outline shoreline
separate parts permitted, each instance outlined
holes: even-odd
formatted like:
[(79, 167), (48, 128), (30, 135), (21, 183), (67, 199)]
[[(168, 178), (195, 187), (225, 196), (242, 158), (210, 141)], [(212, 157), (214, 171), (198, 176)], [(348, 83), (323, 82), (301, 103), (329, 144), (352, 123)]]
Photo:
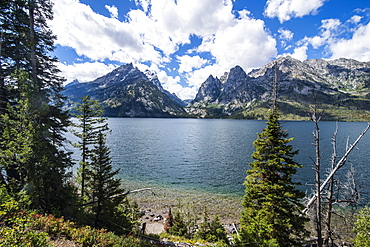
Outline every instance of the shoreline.
[(139, 220), (141, 224), (146, 223), (146, 232), (151, 233), (158, 234), (163, 231), (163, 226), (164, 220), (170, 208), (174, 210), (181, 208), (185, 210), (192, 210), (198, 217), (201, 221), (205, 207), (211, 220), (214, 216), (218, 215), (222, 224), (226, 225), (237, 224), (238, 225), (242, 208), (241, 202), (243, 197), (234, 195), (212, 193), (212, 192), (188, 190), (189, 189), (172, 188), (159, 185), (152, 185), (143, 183), (129, 182), (123, 186), (132, 191), (139, 189), (150, 188), (150, 189), (128, 195), (128, 199), (133, 203), (137, 203), (139, 208), (143, 215)]

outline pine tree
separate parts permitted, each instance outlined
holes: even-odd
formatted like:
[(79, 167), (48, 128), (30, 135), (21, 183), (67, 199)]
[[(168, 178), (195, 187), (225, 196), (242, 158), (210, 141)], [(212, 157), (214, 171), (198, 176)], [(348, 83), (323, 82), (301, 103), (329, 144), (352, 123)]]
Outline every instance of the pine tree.
[[(29, 117), (33, 114), (29, 111), (31, 109), (28, 97), (26, 97), (27, 91), (22, 89), (24, 98), (18, 100), (13, 107), (8, 103), (5, 112), (1, 115), (2, 129), (2, 134), (0, 138), (1, 142), (0, 157), (0, 173), (2, 169), (8, 177), (1, 182), (7, 187), (8, 192), (15, 193), (24, 187), (30, 175), (30, 161), (32, 157), (32, 150), (34, 130), (32, 119)], [(28, 79), (27, 75), (24, 71), (18, 70), (14, 75), (14, 79), (17, 80), (23, 81), (22, 85), (27, 85)]]
[[(32, 147), (32, 155), (28, 165), (28, 170), (27, 183), (34, 206), (39, 207), (48, 212), (62, 209), (66, 200), (65, 196), (68, 195), (66, 182), (69, 177), (67, 170), (72, 164), (69, 153), (65, 152), (63, 148), (66, 141), (64, 135), (69, 124), (68, 112), (61, 111), (64, 99), (61, 93), (64, 79), (58, 76), (59, 71), (55, 64), (57, 60), (49, 56), (50, 52), (54, 49), (54, 37), (46, 23), (52, 18), (52, 3), (48, 0), (13, 0), (0, 3), (2, 17), (0, 18), (1, 32), (1, 49), (0, 88), (1, 92), (0, 99), (0, 106), (5, 114), (3, 106), (17, 107), (18, 103), (23, 101), (25, 96), (20, 89), (24, 88), (21, 80), (12, 80), (11, 75), (17, 70), (21, 70), (27, 73), (30, 82), (27, 86), (27, 95), (31, 113), (30, 117), (33, 126)], [(7, 174), (8, 179), (13, 179), (12, 174)], [(1, 134), (4, 129), (0, 126)]]
[(225, 229), (220, 221), (219, 217), (217, 214), (215, 217), (211, 222), (209, 219), (208, 214), (206, 209), (205, 207), (203, 214), (203, 220), (199, 226), (199, 230), (196, 232), (195, 237), (211, 242), (222, 242), (226, 244), (230, 243), (229, 242)]
[[(98, 132), (97, 142), (92, 151), (91, 164), (86, 174), (88, 179), (87, 186), (87, 193), (89, 197), (92, 201), (96, 202), (93, 210), (95, 213), (95, 219), (94, 223), (96, 227), (100, 225), (101, 215), (105, 212), (113, 211), (122, 201), (124, 196), (124, 191), (121, 187), (121, 180), (114, 177), (119, 173), (119, 169), (114, 170), (111, 164), (111, 160), (109, 147), (106, 146), (106, 135), (105, 130), (100, 129)], [(113, 196), (123, 194), (117, 197), (111, 198)]]
[(104, 124), (106, 118), (102, 118), (102, 111), (98, 100), (91, 99), (89, 95), (82, 98), (82, 103), (77, 104), (77, 107), (74, 109), (76, 113), (74, 116), (78, 119), (78, 123), (73, 124), (75, 125), (73, 126), (79, 129), (72, 130), (73, 134), (77, 136), (81, 140), (74, 145), (81, 150), (81, 157), (80, 168), (79, 172), (81, 183), (81, 196), (84, 197), (85, 193), (86, 176), (86, 172), (89, 168), (90, 159), (91, 155), (91, 149), (93, 145), (97, 143), (98, 134), (100, 130), (106, 130), (108, 127), (106, 123)]
[(258, 134), (258, 138), (253, 143), (256, 150), (251, 157), (255, 160), (250, 164), (251, 169), (247, 171), (247, 175), (245, 183), (246, 189), (243, 204), (244, 209), (242, 213), (239, 246), (298, 246), (300, 237), (305, 234), (304, 224), (306, 220), (300, 213), (303, 207), (301, 201), (306, 194), (296, 189), (297, 183), (293, 182), (292, 177), (301, 166), (292, 159), (299, 151), (293, 151), (293, 146), (288, 144), (294, 138), (288, 138), (287, 132), (283, 131), (278, 120), (279, 115), (276, 107), (274, 107), (268, 119), (267, 125), (263, 132)]

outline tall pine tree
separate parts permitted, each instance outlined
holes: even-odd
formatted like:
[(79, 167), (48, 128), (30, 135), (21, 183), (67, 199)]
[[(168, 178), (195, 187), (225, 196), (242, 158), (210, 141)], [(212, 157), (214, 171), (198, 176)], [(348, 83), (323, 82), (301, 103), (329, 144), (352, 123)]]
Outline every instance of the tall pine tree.
[[(49, 56), (50, 52), (54, 49), (54, 37), (47, 25), (47, 21), (53, 17), (51, 0), (11, 0), (9, 1), (1, 1), (1, 16), (0, 20), (1, 30), (1, 46), (0, 91), (0, 108), (5, 114), (4, 105), (17, 108), (17, 104), (23, 100), (25, 96), (21, 91), (23, 80), (13, 80), (11, 76), (16, 70), (21, 70), (28, 74), (29, 82), (27, 95), (31, 113), (30, 118), (33, 124), (32, 149), (32, 156), (29, 161), (27, 172), (32, 175), (27, 176), (26, 184), (34, 205), (50, 212), (62, 209), (68, 193), (67, 184), (68, 175), (67, 170), (72, 164), (69, 153), (64, 150), (65, 134), (69, 121), (68, 114), (61, 109), (64, 99), (61, 94), (62, 86), (64, 79), (57, 75), (59, 71), (55, 64), (57, 60)], [(12, 179), (19, 177), (20, 169), (13, 169), (5, 178)], [(4, 132), (4, 128), (0, 126), (0, 132)], [(1, 143), (7, 143), (4, 138)]]
[[(106, 135), (105, 130), (101, 129), (98, 131), (97, 142), (92, 151), (93, 153), (90, 167), (87, 171), (87, 193), (90, 199), (91, 200), (96, 202), (93, 207), (95, 215), (94, 226), (99, 227), (105, 226), (103, 221), (102, 223), (102, 213), (106, 216), (113, 213), (115, 209), (123, 200), (125, 196), (124, 191), (121, 187), (121, 180), (114, 177), (119, 173), (119, 169), (113, 170), (111, 163), (110, 150), (105, 143)], [(110, 198), (115, 195), (117, 197)], [(106, 217), (105, 219), (112, 217)]]
[(81, 159), (80, 163), (79, 176), (81, 184), (81, 196), (84, 197), (85, 193), (86, 176), (86, 172), (89, 168), (90, 161), (92, 153), (92, 146), (98, 142), (99, 131), (109, 129), (105, 122), (106, 118), (102, 118), (102, 111), (98, 100), (93, 100), (89, 95), (82, 97), (82, 102), (77, 104), (76, 108), (74, 110), (76, 113), (73, 115), (77, 118), (78, 122), (73, 124), (76, 129), (72, 130), (73, 134), (79, 138), (80, 140), (74, 145), (80, 149), (81, 153)]
[(300, 184), (293, 182), (293, 176), (301, 165), (294, 161), (293, 158), (298, 152), (293, 150), (293, 146), (289, 144), (294, 138), (288, 138), (288, 133), (283, 130), (278, 120), (279, 116), (277, 108), (277, 79), (275, 74), (274, 97), (274, 103), (265, 128), (262, 133), (258, 133), (258, 137), (253, 144), (256, 149), (252, 156), (254, 160), (250, 165), (251, 169), (247, 171), (247, 176), (244, 185), (246, 186), (245, 195), (243, 201), (243, 210), (241, 218), (241, 227), (239, 243), (240, 246), (299, 246), (299, 240), (305, 233), (304, 223), (308, 220), (299, 213), (304, 209), (301, 201), (306, 195), (295, 187)]

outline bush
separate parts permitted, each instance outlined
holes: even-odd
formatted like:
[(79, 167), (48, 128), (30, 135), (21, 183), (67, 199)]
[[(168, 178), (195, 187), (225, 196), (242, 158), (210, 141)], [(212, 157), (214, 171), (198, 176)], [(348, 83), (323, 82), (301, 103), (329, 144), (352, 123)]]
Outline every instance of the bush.
[(225, 229), (221, 223), (217, 214), (214, 219), (210, 222), (209, 221), (208, 215), (206, 210), (205, 209), (203, 217), (203, 221), (200, 225), (199, 229), (195, 235), (195, 238), (199, 238), (207, 241), (215, 243), (215, 242), (228, 244), (228, 240), (227, 235)]
[(370, 245), (370, 207), (366, 206), (362, 209), (361, 209), (357, 217), (357, 221), (355, 223), (355, 233), (356, 231), (355, 246), (358, 247), (369, 247)]
[(25, 208), (29, 203), (28, 197), (27, 197), (22, 193), (18, 194), (20, 200), (16, 200), (11, 196), (9, 195), (4, 187), (0, 187), (0, 246), (19, 247), (27, 246), (42, 247), (46, 247), (51, 246), (48, 242), (48, 238), (46, 233), (36, 231), (31, 228), (32, 220), (29, 216), (25, 209)]

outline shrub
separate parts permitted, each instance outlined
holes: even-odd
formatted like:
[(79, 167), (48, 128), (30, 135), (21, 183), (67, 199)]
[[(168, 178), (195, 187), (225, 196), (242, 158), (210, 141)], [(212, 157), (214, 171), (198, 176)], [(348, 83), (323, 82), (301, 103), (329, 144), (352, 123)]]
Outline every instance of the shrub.
[(358, 247), (369, 247), (370, 245), (370, 207), (366, 206), (362, 209), (361, 209), (357, 217), (357, 221), (355, 223), (355, 233), (356, 231), (355, 246)]

